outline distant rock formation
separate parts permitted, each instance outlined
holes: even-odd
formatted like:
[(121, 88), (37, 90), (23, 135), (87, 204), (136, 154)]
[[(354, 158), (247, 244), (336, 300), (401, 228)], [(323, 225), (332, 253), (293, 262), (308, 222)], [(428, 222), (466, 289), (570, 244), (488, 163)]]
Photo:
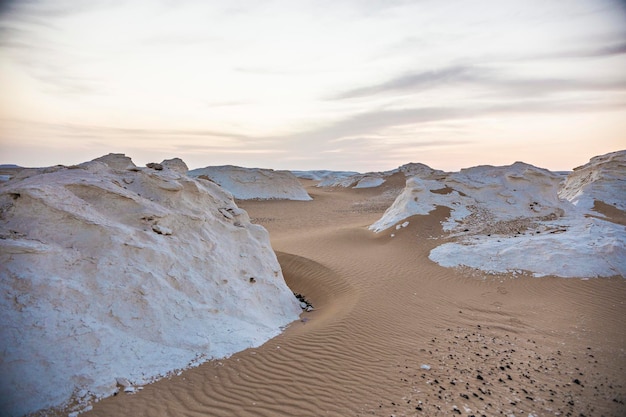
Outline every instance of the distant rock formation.
[(168, 373), (261, 344), (280, 332), (281, 327), (298, 318), (302, 308), (286, 284), (264, 228), (250, 223), (247, 213), (236, 206), (230, 195), (213, 182), (186, 176), (187, 166), (178, 158), (138, 168), (127, 156), (112, 154), (75, 166), (20, 170), (0, 186), (0, 338), (3, 351), (0, 363), (0, 407), (3, 415), (20, 415), (63, 404), (72, 399), (83, 405), (87, 399), (114, 394), (121, 379), (133, 385), (143, 384)]
[(626, 275), (626, 233), (622, 226), (595, 209), (597, 204), (604, 204), (616, 210), (626, 211), (626, 150), (592, 158), (590, 163), (576, 169), (567, 176), (520, 162), (504, 167), (479, 166), (452, 173), (437, 173), (421, 170), (408, 179), (404, 190), (379, 220), (370, 226), (371, 231), (380, 232), (402, 223), (411, 216), (428, 214), (438, 206), (450, 208), (450, 216), (442, 225), (457, 242), (448, 242), (434, 249), (429, 257), (443, 266), (467, 266), (493, 272), (527, 271), (539, 276), (548, 274), (569, 277)]
[[(400, 173), (402, 173), (407, 177), (418, 176), (430, 176), (443, 174), (443, 171), (435, 170), (421, 163), (408, 163), (396, 169), (388, 171), (363, 173), (323, 171), (309, 171), (313, 174), (317, 172), (324, 172), (325, 174), (321, 177), (317, 187), (367, 188), (377, 187), (385, 183), (390, 176)], [(298, 171), (301, 177), (307, 175), (307, 171)]]
[(227, 165), (229, 166), (211, 166), (192, 170), (188, 172), (188, 176), (207, 179), (218, 184), (231, 193), (233, 197), (241, 200), (254, 199), (278, 199), (307, 201), (312, 199), (295, 176), (290, 171), (276, 171), (271, 169), (247, 168)]
[(358, 172), (352, 171), (343, 171), (321, 170), (300, 171), (294, 170), (296, 171), (290, 171), (297, 177), (303, 179), (317, 181), (322, 181), (327, 178), (346, 177), (359, 174)]
[(512, 165), (503, 167), (481, 166), (465, 169), (458, 172), (442, 174), (443, 173), (423, 172), (408, 179), (405, 189), (380, 219), (369, 228), (375, 231), (382, 231), (414, 214), (426, 214), (435, 209), (437, 205), (450, 207), (452, 211), (450, 221), (444, 226), (448, 230), (466, 228), (486, 230), (488, 226), (500, 221), (521, 218), (559, 217), (563, 215), (562, 205), (557, 196), (561, 176), (527, 164), (519, 162)]

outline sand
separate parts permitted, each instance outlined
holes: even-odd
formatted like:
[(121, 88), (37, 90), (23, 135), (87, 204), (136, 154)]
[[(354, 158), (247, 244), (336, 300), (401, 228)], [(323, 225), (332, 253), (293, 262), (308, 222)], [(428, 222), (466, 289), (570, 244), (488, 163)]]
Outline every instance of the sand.
[[(245, 350), (223, 360), (213, 361), (147, 386), (135, 394), (120, 394), (95, 404), (84, 416), (432, 416), (445, 415), (626, 416), (626, 325), (626, 280), (622, 277), (584, 279), (486, 274), (477, 270), (443, 268), (427, 258), (444, 233), (440, 224), (449, 210), (441, 207), (430, 214), (410, 217), (408, 227), (398, 230), (393, 238), (387, 233), (376, 234), (368, 230), (404, 187), (404, 175), (397, 174), (375, 189), (316, 188), (313, 181), (301, 180), (314, 201), (237, 201), (239, 206), (248, 211), (252, 221), (267, 228), (287, 282), (293, 291), (303, 294), (315, 308), (290, 325), (282, 334), (258, 348)], [(611, 215), (623, 218), (621, 211)]]

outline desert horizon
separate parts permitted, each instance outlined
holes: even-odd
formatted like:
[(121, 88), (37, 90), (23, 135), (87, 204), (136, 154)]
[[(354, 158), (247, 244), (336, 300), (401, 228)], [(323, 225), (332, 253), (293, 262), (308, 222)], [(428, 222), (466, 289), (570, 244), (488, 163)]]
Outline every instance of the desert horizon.
[[(363, 170), (349, 164), (336, 168), (325, 166), (323, 162), (313, 168), (303, 169), (296, 164), (288, 167), (278, 167), (270, 161), (262, 162), (258, 164), (240, 164), (238, 159), (220, 159), (220, 161), (198, 161), (193, 165), (188, 167), (189, 171), (199, 170), (210, 167), (215, 167), (286, 171), (293, 172), (297, 177), (299, 172), (305, 175), (340, 173), (351, 174), (370, 174), (391, 172), (405, 165), (418, 164), (427, 166), (445, 172), (456, 172), (480, 166), (507, 166), (519, 162), (554, 172), (569, 172), (584, 165), (592, 158), (601, 154), (617, 152), (621, 149), (608, 149), (605, 153), (591, 152), (584, 154), (579, 154), (572, 160), (577, 161), (571, 164), (560, 162), (556, 164), (537, 164), (517, 158), (511, 157), (506, 160), (496, 161), (482, 160), (477, 163), (468, 162), (462, 163), (457, 162), (455, 167), (446, 167), (445, 154), (441, 153), (436, 156), (435, 162), (426, 163), (418, 158), (410, 158), (394, 165), (390, 164), (382, 168), (370, 167)], [(78, 165), (87, 161), (106, 155), (108, 153), (92, 154), (93, 158), (86, 154), (86, 158), (61, 161), (57, 160), (50, 164), (22, 163), (17, 163), (13, 160), (6, 160), (0, 163), (0, 168), (26, 168), (33, 169), (44, 168), (58, 165), (67, 166)], [(131, 155), (136, 165), (144, 165), (155, 162), (158, 158), (153, 159), (140, 155)], [(184, 160), (181, 155), (173, 154), (167, 154), (164, 159), (178, 158)], [(127, 154), (124, 152), (112, 151), (111, 154)]]

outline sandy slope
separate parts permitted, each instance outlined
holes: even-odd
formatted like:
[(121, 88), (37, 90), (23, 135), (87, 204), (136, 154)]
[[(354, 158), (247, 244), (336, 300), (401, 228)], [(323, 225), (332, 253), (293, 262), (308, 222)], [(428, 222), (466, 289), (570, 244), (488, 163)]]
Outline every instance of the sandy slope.
[(626, 414), (626, 329), (622, 323), (626, 312), (626, 281), (621, 277), (588, 280), (483, 274), (475, 270), (443, 269), (428, 259), (429, 252), (438, 242), (447, 209), (440, 208), (429, 215), (411, 217), (409, 226), (396, 232), (396, 237), (368, 232), (367, 227), (378, 219), (404, 186), (404, 174), (389, 178), (381, 187), (362, 189), (320, 189), (304, 180), (313, 201), (248, 201), (239, 203), (255, 221), (268, 229), (286, 280), (293, 290), (304, 294), (316, 308), (262, 347), (243, 351), (226, 360), (210, 362), (172, 378), (145, 387), (142, 392), (105, 399), (84, 416), (366, 416), (509, 415), (524, 416), (622, 416)]

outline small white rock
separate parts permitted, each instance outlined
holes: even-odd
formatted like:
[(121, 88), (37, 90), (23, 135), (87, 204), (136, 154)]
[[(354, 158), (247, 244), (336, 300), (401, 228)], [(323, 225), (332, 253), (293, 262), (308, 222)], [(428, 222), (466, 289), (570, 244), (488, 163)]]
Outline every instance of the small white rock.
[(132, 385), (128, 379), (121, 377), (117, 377), (116, 379), (116, 383), (121, 386), (123, 387), (127, 387), (132, 386)]
[(422, 364), (420, 368), (424, 370), (430, 370), (431, 368), (430, 366), (426, 364)]

